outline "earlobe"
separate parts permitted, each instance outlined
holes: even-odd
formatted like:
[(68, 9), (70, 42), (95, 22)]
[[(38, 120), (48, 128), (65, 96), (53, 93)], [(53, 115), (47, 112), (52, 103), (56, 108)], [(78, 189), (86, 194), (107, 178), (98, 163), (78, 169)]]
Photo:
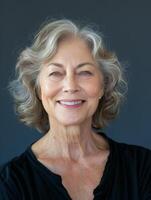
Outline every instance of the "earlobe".
[(99, 100), (102, 99), (103, 95), (104, 97), (104, 88), (102, 88), (102, 92), (101, 90), (99, 97)]

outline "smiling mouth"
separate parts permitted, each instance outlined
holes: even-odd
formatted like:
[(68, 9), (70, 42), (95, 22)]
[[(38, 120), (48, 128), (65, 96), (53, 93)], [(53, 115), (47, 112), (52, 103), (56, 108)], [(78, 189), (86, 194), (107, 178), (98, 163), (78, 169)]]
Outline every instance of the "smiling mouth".
[(58, 103), (66, 107), (78, 107), (82, 105), (85, 101), (86, 100), (61, 100), (56, 102), (58, 102)]

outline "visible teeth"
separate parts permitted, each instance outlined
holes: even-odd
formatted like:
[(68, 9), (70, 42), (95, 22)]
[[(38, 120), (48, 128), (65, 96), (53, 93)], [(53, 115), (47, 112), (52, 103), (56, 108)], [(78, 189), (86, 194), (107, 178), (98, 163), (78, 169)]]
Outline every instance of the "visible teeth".
[(60, 101), (61, 104), (68, 105), (76, 105), (82, 103), (82, 101), (76, 101), (68, 102)]

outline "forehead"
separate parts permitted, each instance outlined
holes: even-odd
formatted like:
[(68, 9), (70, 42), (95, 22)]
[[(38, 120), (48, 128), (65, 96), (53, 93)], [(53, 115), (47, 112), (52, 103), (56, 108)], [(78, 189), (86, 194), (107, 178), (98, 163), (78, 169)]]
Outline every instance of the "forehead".
[(72, 36), (72, 37), (65, 38), (58, 43), (57, 49), (55, 54), (52, 58), (51, 60), (58, 59), (58, 58), (61, 59), (68, 61), (71, 59), (75, 59), (84, 61), (84, 59), (94, 60), (93, 59), (93, 58), (90, 48), (89, 49), (88, 45), (85, 40), (78, 37), (76, 37)]

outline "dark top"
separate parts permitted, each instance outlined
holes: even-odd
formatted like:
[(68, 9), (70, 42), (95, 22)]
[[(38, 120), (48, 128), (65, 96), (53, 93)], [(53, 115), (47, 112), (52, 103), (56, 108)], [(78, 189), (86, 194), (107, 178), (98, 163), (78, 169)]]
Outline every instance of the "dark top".
[[(122, 143), (117, 142), (108, 137), (104, 133), (99, 133), (108, 140), (110, 148), (110, 152), (104, 171), (102, 178), (98, 186), (94, 190), (94, 200), (99, 200), (151, 200), (151, 150), (135, 145), (130, 145)], [(31, 144), (26, 151), (3, 166), (0, 171), (0, 200), (66, 200), (71, 200), (70, 196), (65, 188), (62, 183), (61, 176), (54, 173), (47, 168), (37, 160), (31, 149)]]

